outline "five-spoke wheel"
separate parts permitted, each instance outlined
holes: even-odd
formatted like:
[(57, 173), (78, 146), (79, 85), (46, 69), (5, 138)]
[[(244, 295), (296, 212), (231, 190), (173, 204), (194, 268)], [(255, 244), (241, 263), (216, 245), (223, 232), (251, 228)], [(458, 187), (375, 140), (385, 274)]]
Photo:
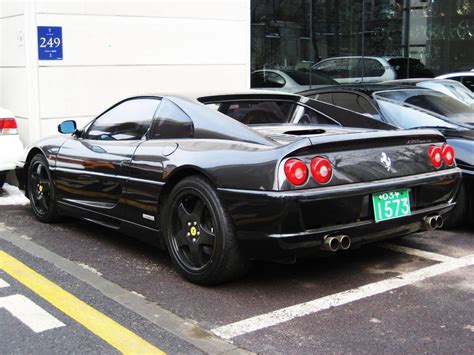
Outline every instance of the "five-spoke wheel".
[(234, 230), (230, 219), (215, 190), (204, 177), (192, 176), (183, 180), (176, 185), (169, 196), (164, 210), (163, 227), (165, 237), (170, 254), (179, 271), (189, 280), (195, 283), (208, 285), (230, 280), (242, 275), (247, 269), (248, 262), (238, 248), (234, 234)]
[(33, 212), (38, 219), (44, 222), (51, 222), (57, 217), (56, 210), (56, 205), (54, 188), (47, 162), (43, 155), (37, 154), (31, 161), (28, 170), (28, 194)]

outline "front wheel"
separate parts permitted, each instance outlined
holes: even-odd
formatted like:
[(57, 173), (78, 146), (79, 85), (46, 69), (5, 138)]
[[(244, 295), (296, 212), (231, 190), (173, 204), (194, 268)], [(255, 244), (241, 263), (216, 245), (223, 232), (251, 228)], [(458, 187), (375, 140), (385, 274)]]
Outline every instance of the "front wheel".
[(229, 216), (218, 196), (215, 189), (203, 178), (197, 176), (193, 176), (184, 179), (176, 185), (169, 195), (164, 209), (163, 228), (164, 235), (170, 255), (179, 272), (188, 280), (194, 283), (204, 285), (212, 285), (232, 280), (241, 276), (245, 273), (248, 267), (248, 260), (241, 254), (236, 241), (234, 229)]
[(46, 159), (43, 155), (39, 154), (32, 158), (28, 170), (28, 175), (27, 179), (28, 187), (28, 197), (29, 197), (32, 210), (38, 220), (48, 223), (55, 221), (58, 217), (55, 193), (55, 189)]

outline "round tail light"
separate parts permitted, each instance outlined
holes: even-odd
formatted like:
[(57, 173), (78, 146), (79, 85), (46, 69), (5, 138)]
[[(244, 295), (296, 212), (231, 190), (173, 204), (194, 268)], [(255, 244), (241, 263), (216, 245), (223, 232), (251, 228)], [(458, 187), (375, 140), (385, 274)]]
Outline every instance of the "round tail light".
[(442, 155), (443, 159), (448, 166), (450, 166), (453, 164), (455, 156), (454, 149), (451, 145), (447, 144), (444, 144), (442, 147)]
[(298, 159), (290, 159), (286, 161), (284, 166), (284, 170), (286, 177), (290, 183), (296, 186), (299, 186), (306, 182), (308, 175), (308, 170), (305, 163)]
[(313, 177), (315, 181), (321, 184), (324, 184), (330, 181), (333, 172), (331, 164), (327, 159), (319, 157), (316, 157), (312, 159), (311, 164), (311, 172)]
[(443, 157), (442, 156), (442, 151), (440, 147), (433, 145), (431, 145), (428, 151), (428, 154), (431, 161), (433, 167), (438, 168), (440, 168), (442, 164)]

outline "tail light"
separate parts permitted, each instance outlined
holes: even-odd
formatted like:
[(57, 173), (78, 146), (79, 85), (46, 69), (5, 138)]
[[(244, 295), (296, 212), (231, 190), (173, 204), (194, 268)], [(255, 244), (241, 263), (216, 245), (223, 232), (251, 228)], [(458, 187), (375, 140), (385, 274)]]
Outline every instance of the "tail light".
[(451, 145), (447, 144), (444, 144), (441, 149), (442, 151), (442, 155), (443, 159), (448, 166), (450, 166), (453, 164), (455, 156), (454, 149)]
[(17, 128), (17, 124), (14, 118), (0, 118), (0, 135), (7, 135), (18, 134)]
[(286, 177), (290, 183), (296, 186), (299, 186), (306, 182), (308, 175), (308, 170), (305, 164), (301, 160), (297, 159), (290, 159), (286, 161), (284, 166), (284, 170)]
[(315, 181), (321, 184), (325, 184), (325, 183), (329, 182), (332, 177), (333, 172), (331, 164), (327, 159), (319, 157), (314, 157), (311, 162), (311, 172), (313, 177)]
[(430, 159), (433, 167), (435, 167), (437, 169), (441, 167), (443, 158), (442, 150), (440, 147), (433, 145), (432, 144), (429, 148), (428, 153)]

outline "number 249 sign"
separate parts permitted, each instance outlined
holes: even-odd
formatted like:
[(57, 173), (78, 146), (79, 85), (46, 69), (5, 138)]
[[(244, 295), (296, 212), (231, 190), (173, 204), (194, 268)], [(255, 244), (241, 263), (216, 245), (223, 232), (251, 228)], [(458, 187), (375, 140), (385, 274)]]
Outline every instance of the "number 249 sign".
[(63, 60), (62, 33), (62, 27), (42, 26), (37, 26), (38, 40), (38, 46), (39, 60)]

